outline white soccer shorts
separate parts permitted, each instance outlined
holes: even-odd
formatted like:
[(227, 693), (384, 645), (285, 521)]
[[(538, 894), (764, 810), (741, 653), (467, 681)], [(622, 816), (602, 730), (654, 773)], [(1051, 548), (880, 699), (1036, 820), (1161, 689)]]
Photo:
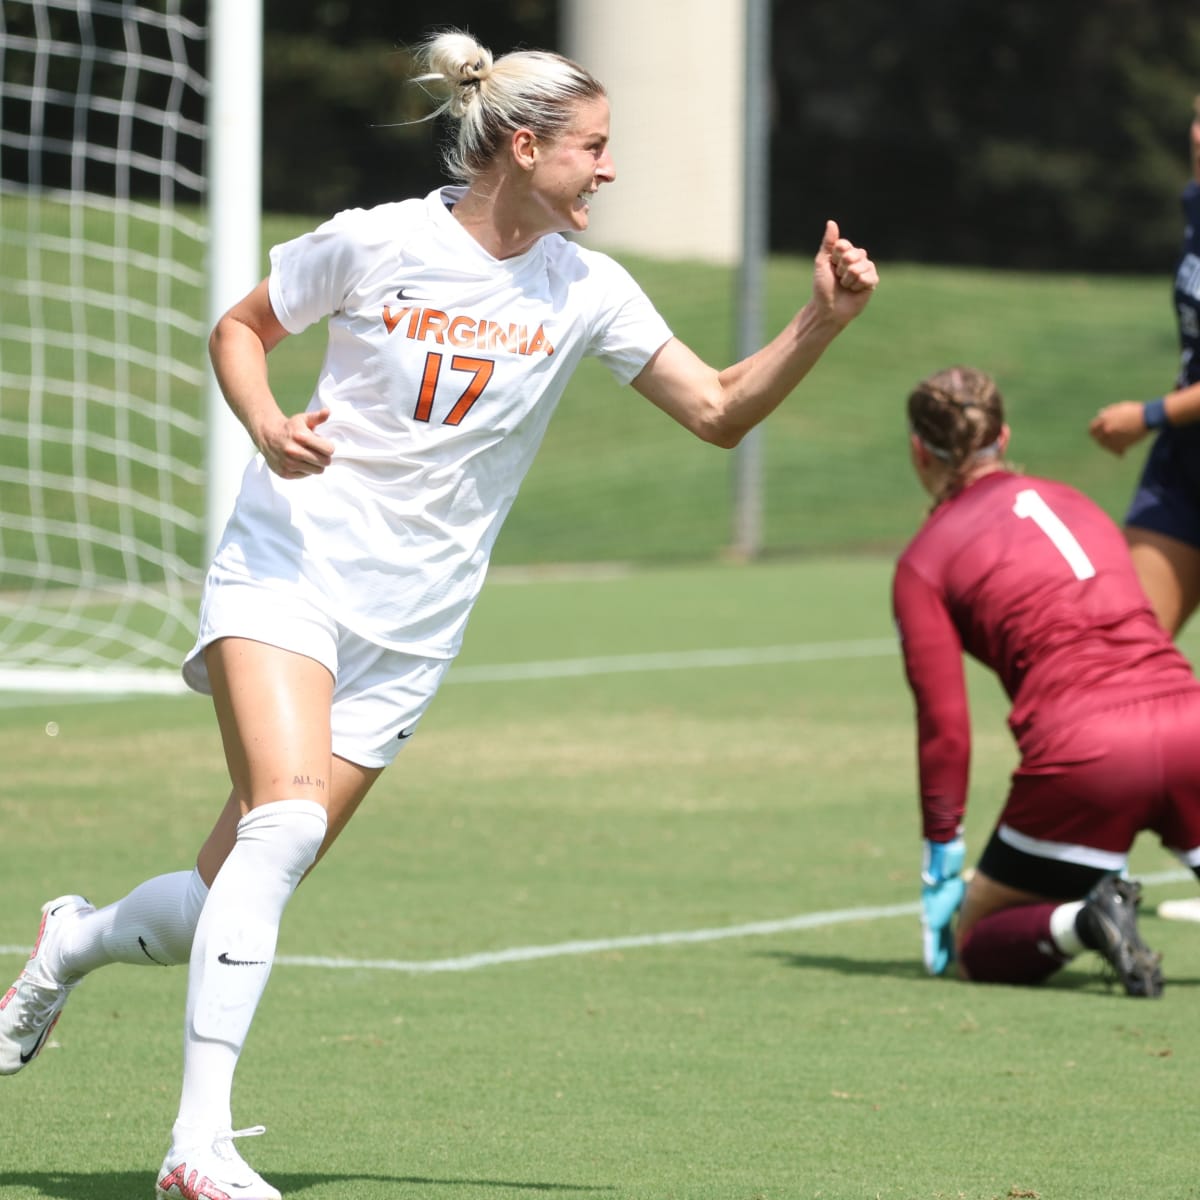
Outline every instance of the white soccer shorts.
[(415, 656), (377, 645), (342, 627), (301, 591), (293, 587), (262, 582), (214, 568), (208, 574), (202, 599), (197, 640), (181, 667), (186, 684), (199, 693), (212, 694), (202, 650), (212, 642), (229, 635), (261, 642), (313, 658), (327, 668), (335, 680), (331, 714), (332, 751), (339, 757), (369, 768), (387, 767), (406, 744), (437, 691), (453, 660)]

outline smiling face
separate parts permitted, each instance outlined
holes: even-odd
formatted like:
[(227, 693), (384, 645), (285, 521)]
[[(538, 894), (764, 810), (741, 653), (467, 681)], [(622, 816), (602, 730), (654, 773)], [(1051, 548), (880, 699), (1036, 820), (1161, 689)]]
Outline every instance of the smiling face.
[(584, 231), (588, 226), (590, 200), (602, 184), (615, 180), (615, 168), (608, 149), (609, 131), (609, 103), (603, 95), (577, 103), (573, 122), (564, 134), (552, 140), (538, 139), (533, 146), (530, 193), (541, 209), (550, 232)]

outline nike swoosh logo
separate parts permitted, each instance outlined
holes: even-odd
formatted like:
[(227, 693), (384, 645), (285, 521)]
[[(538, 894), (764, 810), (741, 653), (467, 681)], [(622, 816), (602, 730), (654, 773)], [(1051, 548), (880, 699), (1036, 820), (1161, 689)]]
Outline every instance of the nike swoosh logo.
[(397, 734), (397, 740), (404, 740), (412, 736), (415, 730), (412, 727)]
[(235, 966), (256, 965), (265, 965), (265, 960), (242, 960), (233, 958), (226, 952), (222, 952), (218, 957), (218, 962), (227, 965)]
[(422, 302), (430, 298), (418, 295), (414, 295), (406, 288), (402, 287), (396, 291), (396, 298), (402, 301), (415, 301)]
[(150, 952), (144, 938), (139, 935), (138, 940), (139, 946), (146, 958), (158, 965), (167, 965), (154, 957)]
[(28, 1053), (22, 1051), (19, 1056), (22, 1065), (26, 1065), (36, 1057), (47, 1040), (51, 1033), (57, 1023), (60, 1014), (56, 1014), (54, 1018), (42, 1033), (33, 1047)]

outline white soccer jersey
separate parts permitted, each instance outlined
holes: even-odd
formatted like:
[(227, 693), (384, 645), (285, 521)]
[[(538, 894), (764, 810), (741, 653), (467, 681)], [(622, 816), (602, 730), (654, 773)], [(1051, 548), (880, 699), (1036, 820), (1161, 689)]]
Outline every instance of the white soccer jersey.
[(480, 246), (447, 210), (462, 190), (446, 187), (426, 197), (341, 213), (312, 232), (272, 249), (269, 294), (276, 316), (291, 334), (328, 317), (328, 347), (309, 410), (329, 408), (331, 416), (317, 431), (335, 445), (332, 464), (320, 475), (286, 482), (271, 472), (260, 455), (250, 464), (218, 554), (222, 567), (263, 581), (309, 588), (315, 600), (341, 624), (381, 646), (430, 657), (451, 657), (460, 645), (468, 613), (482, 585), (491, 549), (573, 370), (585, 354), (600, 357), (621, 383), (629, 383), (671, 335), (668, 326), (629, 274), (612, 260), (552, 234), (519, 257), (499, 261)]

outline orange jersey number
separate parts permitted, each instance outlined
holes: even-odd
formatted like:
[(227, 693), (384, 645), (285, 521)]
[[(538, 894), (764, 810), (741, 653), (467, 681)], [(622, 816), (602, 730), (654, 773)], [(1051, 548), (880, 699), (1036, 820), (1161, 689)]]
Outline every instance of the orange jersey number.
[[(493, 374), (495, 365), (492, 360), (456, 355), (450, 359), (450, 371), (470, 373), (471, 378), (466, 387), (442, 422), (447, 425), (459, 425), (487, 386)], [(420, 390), (414, 414), (415, 419), (425, 422), (431, 421), (434, 399), (441, 373), (443, 355), (432, 351), (427, 357)]]

